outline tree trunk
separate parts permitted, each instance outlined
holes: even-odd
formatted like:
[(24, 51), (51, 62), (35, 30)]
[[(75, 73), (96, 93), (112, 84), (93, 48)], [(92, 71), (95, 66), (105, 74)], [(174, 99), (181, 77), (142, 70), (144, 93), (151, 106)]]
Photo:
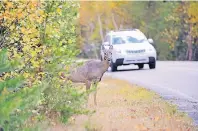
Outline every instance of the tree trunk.
[(189, 50), (187, 48), (186, 53), (186, 60), (188, 60), (188, 58)]
[(115, 20), (114, 14), (112, 12), (112, 21), (116, 31), (118, 30), (118, 28), (117, 24)]
[(190, 24), (188, 38), (187, 37), (188, 51), (188, 60), (191, 61), (192, 59), (193, 52), (192, 45), (192, 38), (191, 34), (192, 30), (192, 24)]
[(108, 25), (108, 21), (109, 20), (105, 19), (105, 32), (107, 33), (109, 30)]
[(188, 47), (189, 49), (189, 55), (188, 60), (191, 61), (192, 59), (193, 52), (192, 47), (192, 43), (188, 45), (190, 46)]
[(100, 30), (101, 41), (104, 42), (103, 31), (103, 29), (101, 19), (101, 15), (99, 13), (97, 16)]
[[(93, 48), (94, 54), (95, 54), (95, 58), (98, 59), (99, 57), (97, 52), (98, 50), (98, 46), (95, 45), (96, 48)], [(94, 45), (93, 42), (92, 45)]]
[(93, 34), (94, 29), (94, 25), (91, 21), (89, 24), (90, 29), (89, 42)]
[(195, 56), (194, 58), (197, 62), (198, 60), (198, 45), (196, 45)]
[(122, 18), (119, 29), (123, 29), (123, 24), (124, 20)]
[(196, 56), (197, 48), (196, 46), (193, 53), (193, 60), (196, 60)]

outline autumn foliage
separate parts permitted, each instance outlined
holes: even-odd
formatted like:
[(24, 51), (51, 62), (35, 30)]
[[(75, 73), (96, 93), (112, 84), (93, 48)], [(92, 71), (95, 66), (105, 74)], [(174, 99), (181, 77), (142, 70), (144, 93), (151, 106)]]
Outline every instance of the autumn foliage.
[(78, 2), (28, 1), (0, 1), (0, 45), (1, 59), (0, 69), (1, 67), (0, 78), (0, 128), (4, 128), (6, 130), (23, 130), (31, 128), (35, 130), (44, 126), (37, 124), (41, 121), (48, 121), (51, 112), (57, 113), (61, 114), (56, 118), (62, 120), (62, 122), (66, 122), (71, 115), (82, 112), (81, 106), (84, 95), (79, 93), (70, 85), (59, 79), (59, 73), (65, 70), (65, 65), (69, 66), (76, 54), (78, 53), (76, 41), (76, 21), (78, 18), (78, 10), (79, 6)]
[[(104, 41), (105, 33), (111, 30), (126, 29), (137, 28), (141, 30), (148, 38), (152, 38), (154, 41), (154, 45), (157, 50), (158, 59), (163, 60), (198, 60), (198, 33), (197, 16), (198, 12), (197, 7), (198, 2), (188, 2), (158, 1), (157, 2), (151, 1), (147, 2), (123, 1), (94, 1), (90, 2), (84, 1), (80, 3), (80, 15), (81, 39), (81, 43), (88, 44), (95, 44), (95, 47), (98, 53), (99, 54), (99, 44)], [(94, 56), (99, 58), (99, 55)], [(85, 50), (84, 52), (89, 52)]]

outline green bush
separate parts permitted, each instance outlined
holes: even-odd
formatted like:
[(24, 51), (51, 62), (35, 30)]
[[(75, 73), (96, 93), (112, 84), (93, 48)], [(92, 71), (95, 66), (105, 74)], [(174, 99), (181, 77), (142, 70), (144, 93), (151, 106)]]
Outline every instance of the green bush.
[[(2, 46), (8, 49), (8, 58), (5, 57), (6, 51), (1, 51), (0, 76), (0, 124), (2, 128), (9, 131), (36, 130), (41, 130), (48, 125), (49, 119), (51, 112), (61, 114), (56, 118), (65, 123), (73, 114), (86, 113), (86, 110), (83, 110), (83, 105), (87, 98), (87, 94), (83, 92), (79, 92), (79, 89), (74, 88), (74, 86), (61, 80), (59, 74), (61, 72), (65, 72), (65, 66), (69, 66), (71, 64), (78, 53), (76, 38), (76, 25), (78, 17), (78, 2), (65, 2), (43, 1), (39, 2), (29, 1), (30, 2), (22, 1), (13, 1), (9, 2), (1, 2), (0, 9), (0, 13), (4, 15), (7, 19), (4, 19), (3, 24), (5, 31), (0, 33), (0, 39)], [(37, 18), (34, 21), (33, 18)]]

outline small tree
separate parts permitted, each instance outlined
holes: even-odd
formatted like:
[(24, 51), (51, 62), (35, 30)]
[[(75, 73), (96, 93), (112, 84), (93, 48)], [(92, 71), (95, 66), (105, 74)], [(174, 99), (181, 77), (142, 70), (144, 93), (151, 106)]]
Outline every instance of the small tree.
[(18, 92), (23, 82), (23, 78), (20, 76), (13, 78), (6, 78), (5, 80), (1, 79), (3, 75), (4, 75), (9, 72), (15, 69), (15, 64), (17, 63), (11, 63), (8, 59), (6, 52), (7, 52), (6, 49), (4, 49), (0, 51), (0, 76), (1, 74), (0, 83), (0, 120), (0, 124), (4, 129), (6, 126), (6, 124), (8, 124), (10, 120), (10, 116), (13, 111), (22, 103), (21, 96), (17, 95), (20, 93), (15, 93), (13, 92)]

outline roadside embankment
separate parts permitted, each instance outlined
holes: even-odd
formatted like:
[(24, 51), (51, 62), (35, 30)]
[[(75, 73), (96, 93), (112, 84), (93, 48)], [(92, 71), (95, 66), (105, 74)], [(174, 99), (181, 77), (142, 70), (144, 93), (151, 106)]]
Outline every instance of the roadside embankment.
[(95, 111), (95, 113), (88, 115), (79, 115), (72, 118), (70, 122), (67, 126), (59, 125), (54, 126), (52, 129), (53, 130), (59, 129), (59, 131), (63, 130), (72, 131), (133, 131), (194, 131), (198, 129), (192, 125), (192, 119), (185, 114), (177, 111), (176, 106), (170, 104), (165, 101), (158, 95), (153, 92), (141, 87), (137, 86), (138, 85), (133, 85), (123, 80), (113, 79), (109, 77), (104, 77), (99, 86), (97, 93), (97, 106), (94, 105), (93, 96), (91, 93), (88, 102), (88, 106), (89, 110)]

